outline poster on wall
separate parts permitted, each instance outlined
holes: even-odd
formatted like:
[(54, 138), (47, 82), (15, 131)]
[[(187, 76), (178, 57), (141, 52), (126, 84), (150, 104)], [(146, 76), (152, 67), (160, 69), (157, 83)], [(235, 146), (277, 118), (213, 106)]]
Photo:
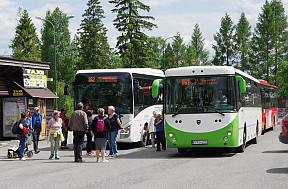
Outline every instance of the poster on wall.
[(23, 77), (24, 87), (27, 88), (47, 88), (47, 72), (46, 70), (28, 69), (23, 68)]
[(19, 120), (20, 120), (22, 111), (23, 112), (25, 112), (26, 106), (26, 98), (20, 97), (16, 98), (4, 98), (2, 99), (3, 113), (3, 136), (6, 137), (10, 137), (17, 136), (12, 133), (12, 128), (15, 122)]

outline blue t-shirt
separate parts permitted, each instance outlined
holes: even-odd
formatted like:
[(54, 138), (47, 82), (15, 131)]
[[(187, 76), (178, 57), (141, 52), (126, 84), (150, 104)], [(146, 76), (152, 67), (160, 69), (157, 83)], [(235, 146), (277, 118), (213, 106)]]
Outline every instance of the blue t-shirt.
[(163, 118), (161, 118), (159, 119), (163, 121), (159, 124), (157, 126), (156, 123), (158, 122), (155, 118), (154, 125), (156, 128), (156, 132), (163, 132), (164, 130)]

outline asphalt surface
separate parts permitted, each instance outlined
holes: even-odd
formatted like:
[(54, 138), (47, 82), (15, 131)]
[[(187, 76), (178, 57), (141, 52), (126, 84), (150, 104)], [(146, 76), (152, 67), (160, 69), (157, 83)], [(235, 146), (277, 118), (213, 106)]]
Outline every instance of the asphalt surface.
[[(50, 153), (48, 144), (44, 141), (41, 142), (41, 152), (24, 162), (17, 159), (9, 159), (6, 157), (7, 151), (7, 147), (0, 148), (0, 188), (62, 188), (134, 188), (140, 189), (155, 188), (221, 188), (269, 188), (280, 189), (288, 188), (288, 145), (281, 144), (278, 140), (278, 136), (281, 130), (279, 124), (274, 131), (269, 131), (263, 136), (259, 136), (259, 141), (257, 145), (249, 145), (246, 149), (244, 153), (239, 154), (231, 153), (219, 150), (209, 150), (191, 151), (185, 155), (179, 155), (176, 149), (168, 149), (167, 151), (157, 152), (151, 146), (139, 148), (123, 147), (119, 150), (119, 158), (107, 158), (109, 163), (96, 163), (96, 157), (83, 156), (85, 163), (74, 163), (73, 153), (72, 149), (68, 150), (63, 150), (59, 152), (60, 160), (48, 160)], [(70, 148), (72, 148), (71, 142), (70, 136)]]

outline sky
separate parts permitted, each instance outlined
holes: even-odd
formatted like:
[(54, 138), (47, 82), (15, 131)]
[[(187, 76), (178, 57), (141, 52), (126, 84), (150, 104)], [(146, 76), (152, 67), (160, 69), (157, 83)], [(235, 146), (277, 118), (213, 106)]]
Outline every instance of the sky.
[[(205, 47), (210, 53), (212, 57), (214, 53), (212, 46), (215, 42), (212, 35), (219, 31), (221, 19), (227, 12), (230, 15), (234, 23), (237, 23), (243, 11), (254, 29), (257, 22), (258, 16), (265, 0), (140, 0), (145, 4), (150, 6), (150, 12), (145, 12), (142, 14), (153, 16), (158, 27), (146, 32), (150, 36), (161, 36), (165, 39), (169, 37), (174, 36), (179, 32), (187, 45), (191, 39), (191, 35), (196, 22), (200, 27), (202, 34), (205, 39)], [(82, 19), (82, 15), (87, 7), (88, 0), (0, 0), (0, 56), (7, 56), (13, 54), (9, 47), (15, 35), (15, 28), (19, 19), (18, 12), (18, 8), (26, 9), (33, 22), (36, 27), (36, 31), (39, 38), (41, 38), (40, 31), (44, 23), (40, 20), (35, 19), (35, 16), (40, 16), (44, 18), (47, 10), (53, 11), (58, 6), (62, 12), (76, 16), (68, 21), (70, 21), (69, 29), (72, 36), (76, 34)], [(113, 26), (113, 21), (117, 15), (111, 12), (113, 5), (108, 3), (108, 0), (100, 0), (102, 6), (106, 17), (103, 22), (108, 31), (107, 35), (110, 46), (115, 49), (117, 38), (120, 34)], [(287, 13), (288, 4), (288, 0), (282, 0)], [(173, 38), (166, 41), (172, 43)]]

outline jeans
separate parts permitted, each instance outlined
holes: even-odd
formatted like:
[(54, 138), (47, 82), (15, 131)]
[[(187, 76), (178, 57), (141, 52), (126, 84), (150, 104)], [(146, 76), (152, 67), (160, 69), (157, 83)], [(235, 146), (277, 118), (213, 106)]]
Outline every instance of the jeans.
[(166, 150), (166, 143), (164, 133), (164, 131), (160, 131), (162, 132), (156, 132), (156, 136), (157, 146), (157, 150), (160, 150), (160, 142), (162, 145), (162, 149), (165, 150)]
[(83, 131), (73, 131), (73, 135), (74, 139), (73, 137), (74, 151), (74, 156), (76, 161), (80, 159), (82, 159), (82, 152), (84, 140), (85, 132)]
[(64, 147), (68, 146), (67, 145), (68, 134), (68, 130), (67, 133), (63, 127), (62, 129), (62, 133), (64, 137), (64, 141), (61, 142), (61, 146)]
[(50, 137), (50, 145), (51, 155), (53, 155), (54, 157), (54, 153), (55, 151), (55, 157), (58, 157), (59, 141), (60, 135), (57, 135), (57, 137), (54, 137), (54, 134), (51, 134)]
[(87, 153), (91, 152), (92, 150), (92, 136), (90, 131), (89, 130), (86, 134), (87, 138), (87, 143), (86, 147)]
[(19, 152), (20, 158), (23, 158), (24, 156), (25, 151), (26, 147), (26, 139), (22, 140), (21, 139), (21, 135), (18, 134), (18, 138), (20, 141), (20, 151)]
[(34, 151), (37, 152), (38, 151), (38, 147), (40, 132), (41, 132), (40, 129), (35, 129), (33, 132), (33, 139)]
[(111, 131), (113, 132), (109, 132), (108, 135), (108, 140), (110, 152), (109, 155), (113, 155), (113, 154), (117, 156), (118, 155), (117, 146), (116, 140), (118, 133), (118, 131)]

